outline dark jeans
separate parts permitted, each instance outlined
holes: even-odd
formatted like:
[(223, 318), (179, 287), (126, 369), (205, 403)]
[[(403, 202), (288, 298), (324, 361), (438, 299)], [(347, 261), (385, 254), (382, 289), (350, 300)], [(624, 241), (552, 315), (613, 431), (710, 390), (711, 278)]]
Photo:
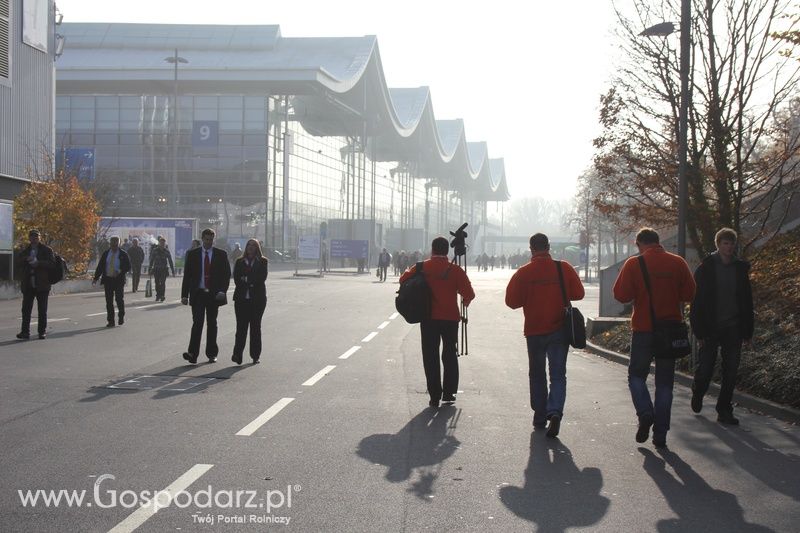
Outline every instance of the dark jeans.
[(654, 420), (653, 435), (659, 438), (666, 438), (666, 434), (670, 428), (671, 409), (673, 394), (675, 359), (655, 359), (655, 402), (651, 401), (651, 396), (646, 381), (653, 358), (652, 347), (653, 336), (652, 332), (633, 332), (631, 343), (631, 354), (628, 371), (628, 382), (631, 395), (637, 416), (642, 417), (650, 417)]
[[(538, 424), (544, 424), (549, 417), (554, 414), (562, 418), (566, 395), (566, 366), (568, 347), (564, 339), (564, 334), (562, 330), (548, 334), (526, 336), (529, 362), (530, 405), (534, 412), (534, 422)], [(550, 386), (548, 391), (547, 377), (545, 371), (546, 361), (549, 365)]]
[(728, 327), (715, 330), (712, 336), (704, 340), (704, 344), (699, 351), (699, 361), (696, 370), (692, 387), (693, 393), (702, 396), (706, 394), (712, 377), (719, 349), (721, 353), (721, 369), (722, 379), (721, 388), (716, 407), (718, 413), (728, 414), (733, 412), (732, 401), (741, 353), (742, 341), (738, 327)]
[(266, 301), (260, 302), (254, 302), (252, 299), (234, 301), (234, 305), (236, 320), (236, 326), (235, 343), (233, 351), (234, 356), (241, 357), (247, 339), (248, 329), (250, 333), (250, 343), (249, 350), (250, 356), (254, 361), (259, 359), (262, 347), (261, 336), (261, 323), (266, 305)]
[(120, 282), (125, 279), (123, 277), (120, 281), (114, 281), (108, 280), (103, 284), (104, 288), (106, 304), (107, 318), (109, 323), (114, 323), (114, 301), (116, 300), (118, 314), (120, 319), (124, 318), (125, 313), (124, 300), (124, 283)]
[(386, 281), (387, 277), (388, 266), (381, 266), (379, 267), (380, 271), (380, 281)]
[(168, 274), (167, 270), (155, 269), (153, 272), (154, 281), (155, 285), (156, 299), (165, 298), (165, 282)]
[(202, 334), (205, 320), (207, 329), (206, 336), (206, 349), (205, 353), (207, 357), (217, 357), (218, 353), (217, 338), (217, 319), (219, 307), (214, 298), (214, 295), (209, 292), (198, 291), (194, 298), (191, 306), (193, 322), (188, 350), (189, 354), (198, 355), (199, 351)]
[(141, 274), (141, 265), (132, 265), (131, 273), (132, 279), (132, 292), (137, 292), (138, 290)]
[(23, 295), (22, 304), (22, 318), (21, 333), (28, 335), (30, 334), (30, 325), (34, 298), (37, 302), (38, 318), (38, 334), (45, 334), (47, 326), (47, 314), (49, 291), (38, 291), (34, 288), (22, 290)]
[[(443, 394), (456, 394), (458, 387), (459, 374), (457, 348), (458, 328), (458, 321), (442, 320), (427, 320), (420, 323), (423, 361), (427, 384), (427, 389), (431, 399), (439, 400)], [(441, 340), (442, 347), (441, 359), (444, 370), (442, 381), (439, 363), (440, 354), (439, 349)]]

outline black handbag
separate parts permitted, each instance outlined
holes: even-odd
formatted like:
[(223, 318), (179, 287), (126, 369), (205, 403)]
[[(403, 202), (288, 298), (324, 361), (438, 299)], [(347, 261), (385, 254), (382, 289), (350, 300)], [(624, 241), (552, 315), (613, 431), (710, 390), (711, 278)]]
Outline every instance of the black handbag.
[(649, 298), (649, 307), (653, 329), (653, 340), (652, 349), (655, 357), (661, 359), (678, 359), (690, 354), (691, 350), (688, 327), (685, 322), (678, 320), (657, 320), (652, 302), (653, 300), (648, 271), (643, 257), (639, 255), (638, 259)]
[(580, 310), (572, 306), (570, 301), (567, 298), (562, 269), (562, 261), (556, 262), (564, 308), (564, 329), (565, 339), (569, 345), (575, 348), (582, 349), (586, 347), (586, 333), (585, 320)]

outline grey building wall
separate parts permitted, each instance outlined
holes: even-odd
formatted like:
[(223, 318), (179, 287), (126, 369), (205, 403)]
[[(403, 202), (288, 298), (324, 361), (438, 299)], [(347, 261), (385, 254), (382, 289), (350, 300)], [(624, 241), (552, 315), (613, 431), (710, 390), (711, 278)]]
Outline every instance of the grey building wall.
[(36, 168), (46, 172), (54, 151), (54, 117), (55, 73), (53, 47), (54, 41), (54, 5), (52, 0), (43, 0), (48, 8), (47, 52), (42, 51), (23, 42), (23, 0), (0, 0), (4, 4), (10, 4), (10, 40), (11, 64), (9, 79), (0, 79), (0, 176), (24, 178), (28, 168)]

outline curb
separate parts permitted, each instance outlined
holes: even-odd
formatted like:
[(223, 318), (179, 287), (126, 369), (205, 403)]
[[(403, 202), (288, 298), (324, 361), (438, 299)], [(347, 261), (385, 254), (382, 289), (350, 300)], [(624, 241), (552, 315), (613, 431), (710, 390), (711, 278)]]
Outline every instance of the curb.
[[(800, 424), (800, 410), (764, 399), (736, 390), (734, 400), (736, 405), (794, 424)], [(594, 354), (616, 363), (625, 365), (629, 365), (629, 357), (625, 355), (606, 349), (587, 341), (586, 351)], [(676, 370), (674, 381), (690, 389), (694, 377)], [(718, 384), (711, 382), (708, 393), (714, 396), (718, 395), (720, 388)], [(651, 365), (651, 373), (655, 366)]]

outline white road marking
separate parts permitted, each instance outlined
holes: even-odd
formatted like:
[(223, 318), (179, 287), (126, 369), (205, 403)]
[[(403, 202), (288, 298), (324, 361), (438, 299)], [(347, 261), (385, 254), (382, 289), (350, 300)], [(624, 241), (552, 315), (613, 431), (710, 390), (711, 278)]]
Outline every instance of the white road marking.
[(104, 315), (108, 314), (105, 312), (100, 312), (98, 313), (94, 313), (85, 315), (88, 317), (92, 317), (97, 316)]
[(353, 346), (344, 353), (338, 357), (340, 358), (338, 359), (346, 359), (348, 358), (361, 348), (360, 346)]
[(381, 330), (383, 329), (391, 323), (389, 321), (385, 321), (379, 325), (377, 329)]
[(375, 331), (376, 332), (372, 332), (363, 339), (360, 341), (364, 343), (371, 341), (375, 336), (377, 336), (379, 332)]
[[(69, 318), (48, 318), (47, 321), (48, 323), (53, 322), (69, 321), (71, 319)], [(31, 324), (32, 325), (38, 324), (38, 320), (33, 320), (32, 319)]]
[(134, 307), (134, 309), (145, 309), (153, 307), (160, 306), (164, 305), (165, 304), (160, 302), (158, 303), (141, 306)]
[(270, 407), (258, 417), (235, 434), (238, 436), (250, 436), (268, 421), (281, 411), (285, 407), (295, 399), (293, 398), (282, 398)]
[(303, 383), (301, 384), (304, 386), (312, 386), (330, 372), (337, 366), (334, 365), (328, 365), (320, 371)]
[(174, 495), (186, 489), (215, 465), (208, 464), (196, 464), (161, 492), (146, 505), (140, 507), (121, 522), (109, 531), (109, 533), (126, 533), (133, 532), (152, 516), (157, 513), (159, 509), (166, 507), (171, 502)]
[(393, 320), (399, 316), (399, 314), (400, 313), (396, 312), (391, 315), (390, 315), (389, 319), (392, 320)]

